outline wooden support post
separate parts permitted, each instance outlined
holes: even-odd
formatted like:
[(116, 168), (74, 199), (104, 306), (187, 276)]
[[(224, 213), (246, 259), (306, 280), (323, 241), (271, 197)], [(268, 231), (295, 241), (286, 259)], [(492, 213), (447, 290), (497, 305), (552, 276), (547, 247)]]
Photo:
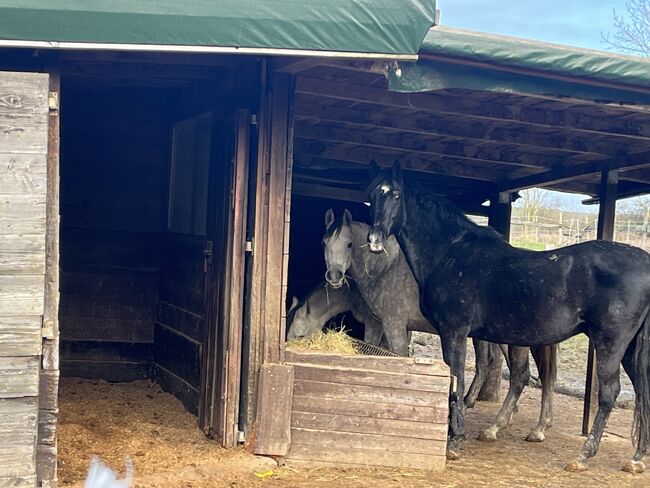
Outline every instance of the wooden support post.
[[(59, 190), (60, 144), (60, 119), (61, 79), (58, 58), (54, 58), (50, 66), (49, 95), (48, 142), (47, 165), (46, 228), (45, 239), (45, 277), (42, 356), (42, 361), (40, 373), (41, 397), (52, 396), (56, 401), (58, 397), (59, 377), (59, 350), (60, 340), (58, 314), (59, 310), (59, 262), (60, 194)], [(57, 487), (57, 446), (58, 404), (45, 405), (41, 402), (39, 413), (39, 428), (36, 458), (38, 484), (42, 487)]]
[(268, 215), (264, 307), (262, 318), (264, 330), (264, 362), (281, 362), (283, 358), (285, 336), (284, 332), (286, 283), (287, 279), (286, 273), (288, 260), (288, 215), (290, 207), (290, 187), (292, 167), (292, 110), (295, 87), (291, 74), (273, 73), (271, 80), (270, 137), (268, 179)]
[[(601, 177), (600, 195), (599, 196), (600, 201), (597, 230), (597, 239), (609, 240), (613, 240), (614, 232), (616, 204), (619, 174), (618, 170), (608, 170), (602, 172)], [(587, 369), (583, 410), (582, 436), (588, 435), (590, 420), (591, 406), (596, 404), (597, 386), (597, 380), (595, 354), (595, 350), (592, 341), (589, 339), (589, 345), (587, 363)]]
[[(483, 401), (496, 402), (500, 402), (500, 388), (502, 373), (503, 357), (498, 344), (490, 344), (489, 359), (489, 369), (487, 378), (480, 391), (479, 390), (478, 400)], [(497, 198), (493, 198), (491, 201), (488, 224), (493, 228), (503, 235), (506, 240), (510, 238), (511, 210), (510, 194), (500, 194)]]

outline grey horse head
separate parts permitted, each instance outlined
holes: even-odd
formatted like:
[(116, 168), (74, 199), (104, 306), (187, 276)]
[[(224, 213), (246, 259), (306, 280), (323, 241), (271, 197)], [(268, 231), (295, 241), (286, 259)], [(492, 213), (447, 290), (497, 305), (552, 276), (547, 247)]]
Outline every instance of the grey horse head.
[(325, 275), (325, 279), (330, 286), (335, 289), (341, 288), (346, 281), (346, 271), (350, 268), (352, 261), (352, 243), (353, 239), (352, 226), (352, 217), (350, 212), (346, 208), (341, 219), (335, 219), (333, 210), (329, 209), (326, 213), (325, 218), (326, 231), (322, 241), (324, 249), (324, 255), (327, 268)]
[(322, 329), (323, 324), (318, 320), (321, 318), (312, 313), (308, 300), (302, 303), (300, 303), (297, 297), (293, 297), (292, 303), (287, 315), (287, 324), (288, 328), (287, 341), (305, 337), (310, 337)]

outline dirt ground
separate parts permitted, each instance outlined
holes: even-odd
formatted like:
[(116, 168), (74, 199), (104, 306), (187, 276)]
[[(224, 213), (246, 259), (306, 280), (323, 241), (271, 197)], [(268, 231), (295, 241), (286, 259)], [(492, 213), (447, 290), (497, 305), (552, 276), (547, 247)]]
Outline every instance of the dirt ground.
[(411, 470), (369, 469), (331, 469), (309, 468), (301, 465), (277, 467), (272, 460), (257, 458), (240, 449), (224, 450), (205, 437), (196, 426), (196, 418), (185, 411), (179, 401), (149, 381), (120, 384), (64, 378), (61, 385), (59, 451), (59, 475), (60, 487), (81, 486), (92, 455), (97, 455), (118, 472), (123, 472), (125, 455), (129, 455), (133, 462), (136, 476), (135, 488), (181, 487), (186, 488), (229, 487), (372, 487), (472, 487), (477, 486), (538, 487), (615, 486), (619, 488), (638, 488), (650, 486), (650, 472), (638, 476), (622, 472), (620, 468), (633, 452), (629, 436), (632, 418), (632, 410), (616, 409), (613, 413), (599, 454), (592, 461), (586, 473), (574, 474), (563, 471), (563, 466), (574, 458), (583, 440), (579, 435), (582, 404), (578, 399), (557, 394), (555, 405), (556, 421), (545, 442), (540, 444), (527, 443), (523, 439), (538, 414), (540, 390), (530, 388), (524, 394), (514, 425), (504, 431), (497, 443), (484, 443), (474, 440), (480, 428), (486, 427), (498, 408), (497, 404), (480, 404), (468, 413), (468, 440), (461, 460), (448, 463), (445, 472), (433, 473)]

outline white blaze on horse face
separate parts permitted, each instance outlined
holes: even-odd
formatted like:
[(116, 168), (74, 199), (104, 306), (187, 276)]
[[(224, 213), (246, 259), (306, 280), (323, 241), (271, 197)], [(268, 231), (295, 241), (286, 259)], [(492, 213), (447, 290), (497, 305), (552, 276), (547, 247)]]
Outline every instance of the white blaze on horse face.
[(380, 186), (380, 190), (382, 194), (386, 194), (392, 191), (392, 188), (388, 185), (385, 184)]

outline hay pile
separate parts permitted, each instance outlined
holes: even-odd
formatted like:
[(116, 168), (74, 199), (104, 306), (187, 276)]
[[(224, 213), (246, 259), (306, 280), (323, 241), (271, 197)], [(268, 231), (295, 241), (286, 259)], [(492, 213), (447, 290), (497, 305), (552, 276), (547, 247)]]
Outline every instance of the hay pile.
[(323, 352), (324, 353), (335, 353), (345, 355), (355, 355), (359, 353), (355, 346), (352, 338), (347, 334), (343, 328), (338, 329), (328, 329), (324, 332), (320, 332), (309, 337), (292, 340), (287, 343), (288, 348)]

